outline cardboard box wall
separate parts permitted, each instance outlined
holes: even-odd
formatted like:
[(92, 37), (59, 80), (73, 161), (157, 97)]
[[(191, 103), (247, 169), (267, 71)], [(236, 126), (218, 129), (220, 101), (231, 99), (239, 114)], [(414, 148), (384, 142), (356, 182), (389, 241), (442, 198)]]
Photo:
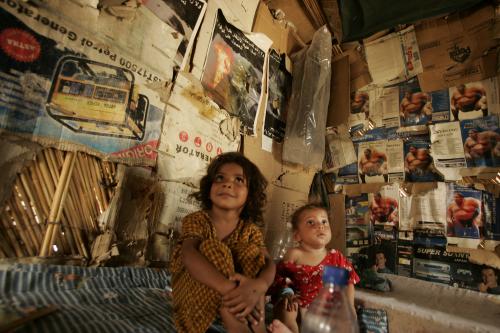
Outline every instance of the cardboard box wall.
[[(283, 145), (273, 141), (272, 153), (262, 149), (262, 124), (265, 111), (265, 103), (263, 103), (258, 114), (256, 136), (244, 136), (242, 152), (256, 164), (269, 182), (267, 193), (268, 203), (264, 216), (266, 224), (266, 244), (272, 252), (275, 240), (283, 236), (282, 233), (288, 219), (294, 208), (307, 202), (309, 189), (314, 175), (314, 171), (305, 169), (301, 166), (283, 162), (281, 158)], [(294, 37), (293, 31), (273, 18), (267, 6), (262, 1), (257, 10), (253, 31), (266, 34), (273, 42), (272, 46), (279, 54), (286, 53), (302, 48), (301, 42)], [(293, 7), (297, 11), (301, 11), (298, 5), (287, 4), (290, 11)], [(267, 93), (267, 88), (262, 90)]]
[(415, 26), (416, 35), (421, 55), (421, 59), (424, 71), (419, 77), (420, 85), (423, 91), (432, 91), (463, 83), (484, 79), (495, 75), (497, 59), (495, 52), (486, 53), (498, 45), (493, 35), (493, 30), (495, 18), (495, 8), (489, 4), (471, 10), (458, 13), (449, 16), (425, 20)]

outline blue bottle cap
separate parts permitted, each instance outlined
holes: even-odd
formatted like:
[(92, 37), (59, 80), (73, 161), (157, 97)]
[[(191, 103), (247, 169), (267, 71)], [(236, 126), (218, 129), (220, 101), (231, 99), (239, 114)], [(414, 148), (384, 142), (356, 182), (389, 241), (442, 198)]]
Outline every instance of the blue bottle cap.
[(347, 270), (343, 268), (331, 266), (324, 266), (323, 278), (322, 279), (324, 284), (331, 283), (344, 286), (347, 285), (349, 275)]

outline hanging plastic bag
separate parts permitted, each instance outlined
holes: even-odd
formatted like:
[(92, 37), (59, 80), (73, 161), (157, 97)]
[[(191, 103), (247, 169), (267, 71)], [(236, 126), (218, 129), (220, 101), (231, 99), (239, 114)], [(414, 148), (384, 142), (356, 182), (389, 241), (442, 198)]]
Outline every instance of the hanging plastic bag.
[(287, 118), (283, 155), (283, 160), (317, 169), (321, 169), (325, 151), (325, 141), (326, 123), (330, 93), (332, 42), (330, 31), (324, 26), (314, 33), (314, 35), (310, 46), (303, 49), (292, 56), (293, 68), (293, 74), (292, 93)]

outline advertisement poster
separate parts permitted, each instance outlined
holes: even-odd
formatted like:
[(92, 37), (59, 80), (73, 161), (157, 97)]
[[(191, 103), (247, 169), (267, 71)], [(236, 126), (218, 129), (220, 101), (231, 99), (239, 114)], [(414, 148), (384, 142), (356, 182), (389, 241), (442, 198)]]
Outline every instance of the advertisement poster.
[(429, 126), (430, 130), (431, 145), (432, 155), (434, 159), (435, 166), (439, 168), (461, 168), (466, 167), (466, 163), (465, 159), (459, 122), (449, 122), (445, 123), (441, 123)]
[(444, 181), (443, 177), (434, 165), (433, 159), (430, 153), (430, 140), (428, 136), (415, 136), (407, 138), (404, 142), (404, 158), (405, 180), (411, 182), (421, 182)]
[(331, 172), (356, 162), (357, 158), (353, 143), (349, 135), (349, 131), (345, 125), (341, 125), (337, 127), (328, 127), (326, 130), (326, 148), (324, 166), (323, 168), (325, 172)]
[(189, 62), (189, 56), (195, 42), (197, 32), (201, 24), (206, 8), (206, 2), (203, 0), (143, 0), (143, 5), (147, 8), (161, 20), (171, 27), (177, 32), (176, 37), (181, 40), (176, 53), (175, 62), (182, 70)]
[(174, 229), (179, 234), (181, 233), (182, 219), (189, 214), (201, 209), (200, 203), (192, 197), (189, 196), (198, 190), (197, 189), (178, 182), (165, 182), (162, 184), (165, 195), (164, 209), (162, 210), (162, 214), (160, 219), (160, 223), (165, 224), (170, 228)]
[[(24, 1), (0, 2), (0, 16), (2, 24), (0, 34), (0, 132), (20, 136), (39, 143), (64, 149), (84, 151), (106, 159), (136, 165), (155, 165), (163, 115), (164, 105), (157, 91), (151, 88), (171, 79), (162, 76), (166, 68), (173, 68), (173, 60), (153, 49), (153, 44), (144, 44), (145, 51), (140, 59), (129, 54), (138, 54), (136, 49), (128, 50), (119, 43), (115, 45), (105, 41), (106, 37), (95, 31), (81, 31), (71, 23), (79, 18), (53, 13), (43, 8), (34, 8)], [(159, 19), (156, 23), (164, 32), (165, 36), (160, 35), (156, 38), (168, 38), (169, 31)], [(145, 22), (144, 9), (137, 12), (137, 22)], [(100, 20), (116, 20), (103, 13)], [(165, 68), (160, 71), (158, 63)], [(135, 40), (136, 45), (144, 42)]]
[(233, 120), (226, 111), (220, 109), (204, 94), (198, 82), (192, 82), (182, 73), (178, 76), (167, 107), (158, 158), (158, 172), (162, 180), (185, 182), (194, 186), (198, 186), (199, 179), (206, 173), (206, 168), (212, 159), (221, 153), (238, 150), (240, 141), (239, 121), (234, 122)]
[(494, 195), (488, 192), (483, 192), (483, 209), (485, 225), (484, 231), (486, 239), (496, 240), (500, 240), (500, 214), (498, 214), (498, 210), (500, 207), (500, 198), (495, 198)]
[(392, 33), (365, 44), (366, 57), (371, 76), (374, 84), (381, 85), (397, 83), (404, 81), (422, 72), (422, 65), (417, 40), (413, 26), (407, 27), (407, 29)]
[(482, 192), (472, 188), (461, 186), (454, 183), (448, 184), (448, 189), (446, 199), (447, 237), (454, 237), (479, 239), (482, 234), (481, 230), (483, 229), (482, 206)]
[(389, 227), (388, 230), (399, 227), (399, 214), (400, 210), (399, 195), (399, 184), (393, 184), (389, 185), (386, 185), (381, 188), (379, 192), (368, 194), (369, 204), (368, 211), (371, 224), (385, 226)]
[(469, 120), (464, 120), (460, 122), (464, 152), (467, 164), (467, 167), (495, 167), (500, 166), (500, 131), (497, 114), (482, 118)]
[[(389, 87), (385, 88), (378, 88), (373, 91), (375, 91), (372, 105), (373, 113), (371, 119), (377, 119), (377, 121), (374, 121), (376, 125), (375, 126), (379, 125), (387, 128), (398, 127), (400, 126), (399, 116), (398, 97), (398, 91), (397, 87)], [(379, 117), (382, 120), (378, 120)]]
[(490, 96), (487, 93), (485, 85), (482, 80), (465, 84), (461, 84), (455, 87), (451, 87), (449, 90), (450, 100), (450, 118), (455, 121), (459, 120), (480, 118), (488, 115), (488, 100)]
[(407, 231), (403, 232), (400, 231), (398, 240), (397, 245), (397, 265), (396, 263), (397, 274), (403, 276), (410, 277), (412, 276), (413, 260), (413, 250), (412, 233)]
[(201, 81), (209, 97), (217, 104), (232, 115), (239, 117), (246, 132), (252, 136), (255, 132), (255, 125), (261, 97), (265, 55), (265, 51), (260, 48), (254, 43), (242, 32), (226, 21), (221, 10), (218, 10), (211, 41), (207, 56)]
[(396, 274), (397, 262), (397, 250), (396, 243), (395, 239), (381, 239), (374, 245), (372, 250), (373, 252), (374, 266), (377, 272), (377, 273), (392, 274)]
[(355, 184), (359, 183), (358, 166), (358, 157), (359, 153), (358, 147), (360, 143), (364, 142), (368, 142), (380, 140), (387, 138), (387, 132), (385, 128), (375, 128), (375, 129), (368, 131), (362, 136), (356, 136), (352, 137), (352, 141), (354, 146), (354, 150), (356, 155), (356, 162), (347, 165), (338, 169), (336, 176), (336, 183), (341, 184)]
[(431, 92), (422, 92), (417, 77), (415, 77), (399, 85), (399, 107), (401, 126), (405, 126), (424, 125), (433, 122), (433, 123), (447, 121), (450, 119), (449, 114), (450, 107), (449, 100), (449, 94), (448, 89)]
[(368, 126), (370, 115), (370, 95), (371, 91), (367, 90), (359, 90), (351, 93), (350, 99), (351, 105), (349, 120), (350, 131), (354, 132), (368, 128)]
[(480, 266), (471, 264), (468, 260), (469, 253), (451, 252), (447, 252), (444, 248), (436, 247), (428, 247), (421, 245), (416, 245), (414, 250), (415, 254), (413, 269), (413, 273), (414, 277), (425, 280), (449, 285), (462, 288), (477, 290), (481, 281), (481, 271)]
[(437, 183), (437, 187), (431, 190), (419, 193), (414, 193), (410, 195), (400, 197), (401, 208), (400, 213), (400, 230), (429, 229), (444, 234), (446, 226), (446, 207), (443, 203), (443, 198), (445, 198), (447, 191), (446, 184), (442, 182)]
[(288, 104), (291, 92), (292, 80), (291, 74), (285, 69), (285, 59), (278, 54), (275, 50), (271, 49), (268, 57), (269, 61), (268, 66), (268, 72), (269, 76), (268, 85), (268, 97), (266, 107), (266, 111), (264, 119), (264, 128), (263, 133), (264, 137), (280, 143), (283, 141), (285, 134), (287, 111)]
[(361, 184), (362, 183), (388, 183), (388, 160), (386, 148), (387, 140), (378, 140), (380, 141), (362, 142), (358, 144), (358, 171)]
[(398, 139), (394, 140), (383, 140), (359, 143), (358, 148), (358, 170), (361, 183), (385, 183), (397, 181), (402, 181), (404, 178), (403, 151), (403, 141)]
[(347, 196), (345, 197), (346, 227), (346, 235), (347, 247), (352, 247), (369, 246), (371, 234), (370, 233), (371, 228), (368, 213), (368, 194), (365, 193), (358, 196)]

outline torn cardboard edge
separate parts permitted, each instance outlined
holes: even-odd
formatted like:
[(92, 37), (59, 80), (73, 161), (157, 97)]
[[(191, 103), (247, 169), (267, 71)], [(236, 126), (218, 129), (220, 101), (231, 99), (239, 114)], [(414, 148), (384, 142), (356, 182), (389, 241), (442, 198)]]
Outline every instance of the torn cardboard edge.
[(310, 20), (308, 16), (304, 11), (301, 5), (301, 1), (297, 0), (275, 0), (271, 1), (266, 1), (270, 9), (275, 10), (281, 10), (285, 15), (285, 19), (293, 24), (294, 27), (297, 31), (297, 33), (301, 40), (305, 42), (306, 44), (310, 42), (316, 30)]
[(340, 56), (335, 57), (332, 61), (331, 69), (332, 73), (331, 79), (330, 100), (329, 102), (326, 126), (328, 127), (333, 126), (338, 126), (348, 123), (350, 111), (350, 96), (351, 92), (350, 87), (350, 63), (349, 65), (350, 58), (348, 54), (345, 54)]
[(498, 50), (494, 50), (479, 58), (471, 61), (466, 64), (458, 64), (454, 66), (446, 68), (439, 68), (432, 70), (426, 70), (418, 75), (418, 78), (422, 91), (434, 91), (444, 89), (455, 86), (459, 84), (465, 84), (470, 82), (479, 81), (495, 76), (497, 73)]
[[(351, 91), (355, 91), (364, 87), (372, 83), (372, 78), (368, 68), (368, 65), (364, 56), (362, 53), (362, 48), (360, 44), (356, 43), (354, 45), (344, 49), (343, 54), (349, 56), (349, 70), (350, 72), (348, 81), (347, 81), (350, 86)], [(337, 60), (335, 57), (333, 61)]]
[(330, 223), (331, 229), (331, 240), (327, 246), (329, 248), (333, 248), (338, 250), (345, 254), (346, 252), (346, 229), (345, 206), (345, 199), (344, 194), (329, 194), (328, 196), (330, 205), (329, 216)]
[(492, 175), (496, 177), (499, 172), (500, 174), (500, 168), (486, 167), (470, 167), (468, 168), (459, 169), (461, 170), (459, 172), (461, 176), (469, 177), (478, 176), (478, 178), (487, 179)]
[(496, 269), (500, 269), (500, 256), (494, 251), (482, 249), (476, 249), (466, 248), (455, 246), (447, 246), (446, 251), (450, 253), (469, 253), (468, 261), (472, 263), (480, 265), (484, 265), (496, 268)]
[[(375, 183), (371, 184), (353, 184), (343, 185), (342, 193), (349, 196), (358, 196), (364, 193), (374, 193), (378, 192), (385, 186), (391, 185), (391, 183)], [(399, 184), (400, 191), (404, 191), (408, 196), (412, 195), (425, 193), (433, 190), (438, 188), (438, 182), (422, 182), (418, 183), (404, 182)]]

